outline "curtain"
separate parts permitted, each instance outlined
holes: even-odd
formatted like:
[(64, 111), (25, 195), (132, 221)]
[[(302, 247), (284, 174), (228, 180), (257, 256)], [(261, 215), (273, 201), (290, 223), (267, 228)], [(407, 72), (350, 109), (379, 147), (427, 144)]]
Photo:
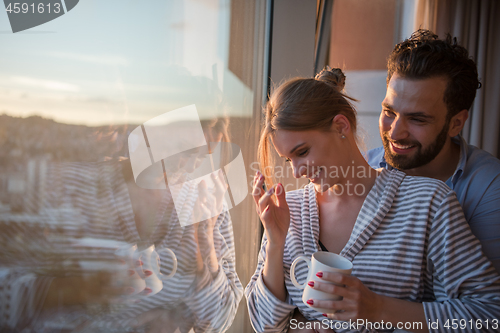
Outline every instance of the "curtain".
[(448, 33), (457, 38), (460, 44), (464, 46), (469, 50), (469, 54), (477, 63), (479, 76), (482, 86), (477, 92), (475, 100), (463, 131), (463, 136), (469, 143), (489, 152), (496, 157), (500, 157), (500, 63), (497, 59), (500, 59), (500, 3), (496, 0), (418, 0), (416, 6), (415, 29), (422, 28), (428, 29), (438, 34), (441, 39)]

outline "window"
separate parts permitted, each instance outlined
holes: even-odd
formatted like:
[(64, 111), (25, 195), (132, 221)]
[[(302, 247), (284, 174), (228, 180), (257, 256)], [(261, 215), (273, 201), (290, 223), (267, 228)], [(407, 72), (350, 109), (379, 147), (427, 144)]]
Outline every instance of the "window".
[[(138, 325), (133, 319), (152, 325), (169, 323), (182, 329), (251, 332), (242, 290), (255, 270), (260, 239), (260, 228), (251, 196), (243, 196), (253, 175), (250, 165), (255, 160), (261, 105), (266, 90), (264, 82), (267, 4), (256, 1), (208, 0), (150, 1), (146, 3), (115, 1), (65, 1), (65, 13), (46, 23), (11, 34), (12, 18), (5, 12), (0, 13), (2, 56), (0, 68), (0, 224), (2, 229), (0, 257), (3, 290), (12, 290), (12, 294), (0, 292), (5, 318), (0, 325), (20, 328), (26, 325), (39, 329), (54, 330), (62, 326), (71, 331), (86, 324), (91, 331), (112, 332)], [(152, 163), (163, 168), (156, 176), (183, 170), (205, 158), (213, 163), (212, 154), (219, 141), (228, 141), (240, 163), (237, 176), (225, 172), (224, 179), (229, 185), (230, 195), (226, 197), (228, 215), (218, 219), (210, 236), (209, 214), (182, 227), (173, 210), (193, 214), (201, 196), (196, 184), (180, 201), (172, 200), (175, 181), (172, 175), (162, 189), (129, 185), (140, 183), (141, 163)], [(171, 248), (177, 257), (177, 270), (172, 278), (163, 282), (163, 289), (154, 295), (157, 284), (133, 282), (125, 282), (120, 270), (139, 254), (144, 266), (155, 271), (155, 262), (146, 250), (154, 243), (161, 259), (160, 270), (166, 276), (174, 270), (173, 257), (162, 248)], [(186, 137), (193, 149), (175, 156), (155, 156), (154, 145), (161, 144), (163, 148)], [(157, 137), (153, 123), (174, 110), (182, 110)], [(109, 275), (112, 286), (131, 293), (128, 297), (107, 295)], [(200, 130), (198, 138), (209, 146), (203, 155), (192, 131), (195, 127)], [(129, 269), (134, 278), (144, 273), (132, 263)], [(145, 288), (153, 289), (148, 297), (136, 292)], [(124, 167), (133, 157), (140, 164)], [(140, 316), (148, 311), (152, 318)]]

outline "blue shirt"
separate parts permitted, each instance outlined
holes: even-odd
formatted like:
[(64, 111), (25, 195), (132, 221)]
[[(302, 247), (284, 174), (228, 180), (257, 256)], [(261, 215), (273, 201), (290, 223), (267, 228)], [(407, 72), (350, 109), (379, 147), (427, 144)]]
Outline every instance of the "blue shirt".
[[(472, 145), (468, 145), (462, 137), (458, 136), (452, 139), (460, 146), (460, 156), (458, 165), (454, 173), (445, 183), (456, 192), (457, 197), (463, 209), (465, 216), (474, 235), (480, 240), (484, 253), (492, 262), (498, 272), (500, 272), (500, 160), (488, 153)], [(385, 160), (383, 146), (368, 151), (366, 158), (372, 168), (382, 168), (393, 169)]]

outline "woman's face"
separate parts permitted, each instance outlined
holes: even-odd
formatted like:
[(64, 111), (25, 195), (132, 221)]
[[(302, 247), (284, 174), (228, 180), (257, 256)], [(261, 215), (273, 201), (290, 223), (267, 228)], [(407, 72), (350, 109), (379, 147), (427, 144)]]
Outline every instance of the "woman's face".
[(177, 154), (168, 158), (167, 162), (165, 166), (168, 172), (182, 174), (195, 172), (194, 171), (199, 168), (205, 159), (209, 158), (209, 154), (213, 153), (222, 139), (222, 133), (218, 133), (210, 129), (205, 137), (208, 146), (197, 147)]
[(328, 131), (311, 130), (309, 131), (297, 131), (277, 130), (271, 139), (276, 150), (279, 155), (291, 163), (295, 179), (296, 178), (304, 177), (309, 179), (314, 185), (317, 191), (323, 192), (334, 185), (339, 183), (342, 169), (348, 167), (348, 145), (344, 144), (347, 139), (341, 139), (339, 134), (336, 130)]

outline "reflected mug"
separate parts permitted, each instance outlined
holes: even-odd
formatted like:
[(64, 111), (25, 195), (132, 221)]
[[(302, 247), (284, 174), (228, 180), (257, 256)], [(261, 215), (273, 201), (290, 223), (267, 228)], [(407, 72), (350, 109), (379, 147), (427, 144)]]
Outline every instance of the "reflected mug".
[[(177, 267), (177, 259), (173, 251), (167, 248), (164, 248), (156, 251), (154, 245), (144, 244), (140, 243), (140, 244), (127, 245), (116, 250), (115, 255), (127, 264), (131, 273), (130, 280), (135, 291), (130, 295), (136, 295), (143, 291), (146, 288), (150, 288), (152, 292), (147, 295), (149, 296), (153, 295), (162, 290), (164, 281), (170, 278), (176, 273)], [(162, 274), (160, 271), (160, 255), (156, 252), (165, 253), (172, 257), (172, 271), (167, 275)], [(153, 274), (149, 276), (144, 275), (145, 270), (150, 270)], [(142, 265), (138, 264), (141, 261)]]
[[(304, 289), (302, 300), (308, 306), (321, 313), (331, 313), (332, 309), (320, 308), (307, 304), (307, 300), (311, 299), (322, 300), (342, 300), (341, 296), (336, 295), (316, 290), (307, 285), (307, 281), (319, 281), (323, 283), (336, 284), (331, 282), (325, 281), (315, 275), (319, 272), (333, 272), (346, 274), (350, 275), (353, 267), (352, 263), (347, 259), (337, 254), (323, 251), (315, 252), (310, 259), (308, 256), (299, 256), (292, 263), (290, 271), (291, 282), (299, 289)], [(295, 271), (296, 265), (301, 261), (306, 261), (308, 268), (307, 280), (303, 284), (299, 284), (295, 277)]]
[(137, 245), (128, 245), (118, 248), (115, 252), (115, 256), (119, 259), (125, 264), (126, 264), (130, 273), (128, 280), (131, 284), (130, 286), (135, 290), (129, 295), (136, 295), (141, 292), (146, 288), (146, 282), (141, 276), (143, 273), (139, 265), (136, 264), (136, 260), (134, 259), (135, 253), (137, 250)]
[[(149, 245), (139, 244), (134, 258), (137, 262), (139, 259), (142, 263), (142, 269), (139, 270), (140, 276), (146, 281), (146, 287), (151, 289), (151, 293), (147, 296), (151, 296), (159, 292), (163, 289), (163, 281), (167, 280), (175, 275), (177, 268), (177, 258), (173, 251), (167, 248), (163, 248), (155, 251), (155, 245)], [(167, 254), (172, 257), (172, 267), (171, 272), (167, 275), (162, 274), (160, 271), (160, 256), (165, 254)], [(145, 277), (144, 270), (150, 270), (153, 274)]]

